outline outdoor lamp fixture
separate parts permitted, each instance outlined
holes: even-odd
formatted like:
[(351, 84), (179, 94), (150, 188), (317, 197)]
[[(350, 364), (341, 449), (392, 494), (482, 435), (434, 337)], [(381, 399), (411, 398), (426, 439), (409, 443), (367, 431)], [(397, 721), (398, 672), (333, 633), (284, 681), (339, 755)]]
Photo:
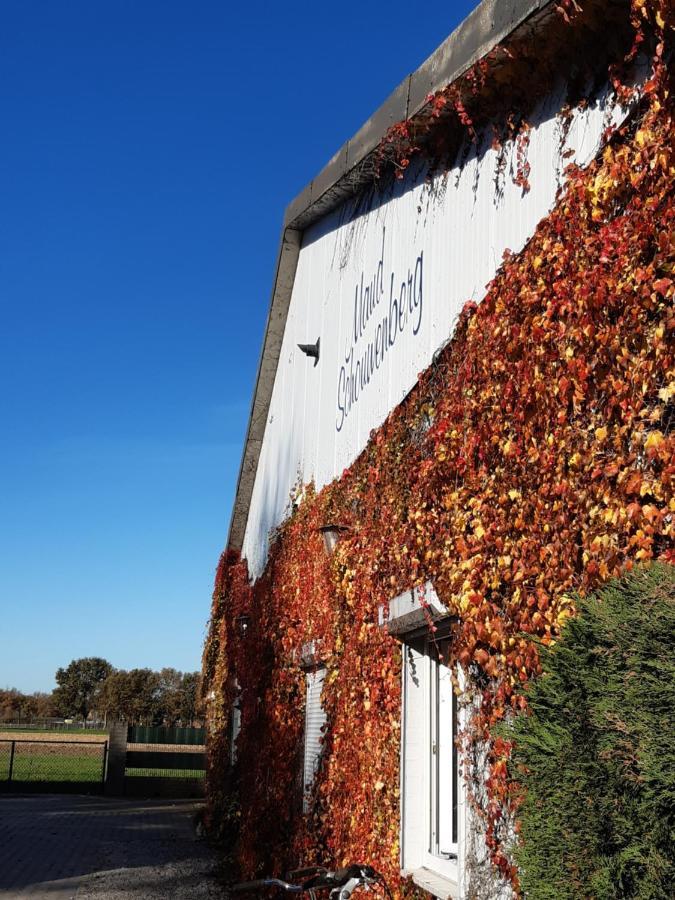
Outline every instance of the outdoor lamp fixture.
[(314, 344), (297, 344), (298, 348), (307, 356), (314, 359), (314, 368), (318, 364), (320, 352), (320, 336)]
[(322, 535), (326, 552), (329, 556), (333, 554), (339, 539), (342, 533), (349, 530), (348, 526), (333, 523), (322, 526), (318, 529)]
[(236, 622), (237, 629), (240, 637), (244, 637), (246, 634), (250, 626), (250, 617), (247, 615), (241, 615), (237, 617)]

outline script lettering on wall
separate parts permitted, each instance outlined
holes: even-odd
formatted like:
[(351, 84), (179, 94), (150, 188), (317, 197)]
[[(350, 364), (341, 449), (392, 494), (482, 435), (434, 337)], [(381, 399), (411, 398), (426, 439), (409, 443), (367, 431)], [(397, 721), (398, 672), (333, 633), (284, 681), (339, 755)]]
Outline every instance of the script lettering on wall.
[(380, 258), (368, 281), (365, 269), (355, 287), (353, 316), (337, 381), (337, 402), (336, 431), (340, 432), (354, 407), (376, 376), (387, 355), (394, 347), (400, 335), (407, 331), (414, 337), (419, 333), (423, 315), (423, 251), (419, 253), (413, 265), (409, 266), (403, 278), (393, 268), (385, 279), (385, 229), (383, 226)]

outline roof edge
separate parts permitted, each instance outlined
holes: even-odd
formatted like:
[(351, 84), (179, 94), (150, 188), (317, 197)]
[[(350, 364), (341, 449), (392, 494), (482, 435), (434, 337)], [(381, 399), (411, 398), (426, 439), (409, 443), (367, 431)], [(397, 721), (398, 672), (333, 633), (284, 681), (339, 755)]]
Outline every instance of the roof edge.
[(535, 14), (553, 5), (554, 0), (483, 0), (419, 68), (402, 82), (350, 140), (346, 142), (321, 171), (286, 208), (271, 298), (231, 517), (227, 547), (238, 551), (242, 548), (255, 481), (295, 277), (304, 230), (348, 197), (358, 192), (368, 182), (365, 172), (359, 177), (358, 169), (375, 150), (390, 127), (419, 113), (426, 105), (428, 96), (457, 80), (476, 62), (487, 54)]
[(369, 176), (352, 178), (354, 172), (376, 149), (390, 127), (418, 114), (427, 104), (429, 96), (461, 78), (478, 60), (484, 57), (530, 17), (551, 4), (554, 0), (483, 0), (415, 72), (407, 76), (377, 110), (341, 148), (315, 177), (291, 202), (285, 210), (284, 227), (305, 229), (348, 196), (352, 196), (368, 182)]
[(286, 320), (294, 283), (303, 232), (286, 227), (283, 231), (277, 258), (272, 296), (266, 324), (247, 429), (247, 434), (239, 470), (237, 485), (230, 524), (227, 547), (241, 551), (258, 464), (285, 328)]

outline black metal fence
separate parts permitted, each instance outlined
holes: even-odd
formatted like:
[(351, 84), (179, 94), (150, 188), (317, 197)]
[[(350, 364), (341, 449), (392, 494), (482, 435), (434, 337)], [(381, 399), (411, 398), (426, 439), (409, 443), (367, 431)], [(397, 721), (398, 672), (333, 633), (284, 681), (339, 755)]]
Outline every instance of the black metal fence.
[(29, 792), (56, 792), (101, 793), (104, 785), (108, 750), (108, 740), (95, 741), (20, 739), (15, 740), (2, 738), (0, 742), (0, 791)]
[(126, 758), (127, 776), (146, 776), (203, 779), (205, 767), (205, 754), (203, 749), (199, 752), (176, 752), (163, 750), (151, 751), (146, 750), (142, 751), (127, 750)]
[(128, 726), (128, 743), (194, 745), (203, 746), (205, 742), (205, 729), (193, 727), (135, 726)]
[(66, 733), (88, 731), (95, 733), (99, 732), (106, 733), (106, 723), (102, 720), (98, 721), (90, 720), (85, 721), (59, 718), (44, 718), (24, 717), (18, 716), (10, 720), (0, 721), (0, 731), (54, 731)]
[(129, 795), (180, 797), (199, 797), (204, 795), (204, 780), (206, 761), (204, 742), (204, 729), (130, 726), (128, 731), (125, 776), (125, 793)]

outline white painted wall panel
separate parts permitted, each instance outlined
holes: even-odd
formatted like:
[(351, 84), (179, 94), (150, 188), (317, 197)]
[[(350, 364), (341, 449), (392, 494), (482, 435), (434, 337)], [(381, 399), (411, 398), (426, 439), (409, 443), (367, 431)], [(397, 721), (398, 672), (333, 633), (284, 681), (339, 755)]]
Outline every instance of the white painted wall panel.
[[(265, 564), (269, 532), (287, 516), (291, 490), (313, 479), (319, 488), (341, 474), (365, 446), (369, 435), (409, 391), (436, 351), (451, 335), (458, 314), (466, 300), (481, 300), (507, 249), (518, 252), (553, 205), (563, 167), (571, 160), (560, 155), (571, 148), (575, 162), (586, 165), (598, 151), (604, 127), (621, 116), (604, 98), (575, 114), (566, 140), (561, 146), (561, 127), (556, 115), (563, 102), (563, 93), (549, 98), (537, 112), (528, 153), (531, 189), (525, 196), (512, 180), (517, 151), (513, 145), (506, 148), (506, 166), (500, 189), (495, 186), (498, 159), (486, 135), (482, 145), (459, 154), (453, 169), (426, 182), (424, 168), (413, 171), (386, 196), (375, 196), (366, 212), (355, 212), (352, 202), (339, 208), (305, 231), (243, 546), (252, 576), (257, 578)], [(412, 306), (380, 363), (348, 412), (338, 404), (341, 369), (353, 344), (354, 362), (375, 341), (386, 318), (393, 337), (389, 314), (404, 282), (417, 271), (418, 281)], [(364, 288), (375, 278), (378, 303), (363, 330), (354, 337), (354, 297), (363, 277)], [(297, 343), (312, 343), (321, 337), (321, 357), (318, 367), (298, 350)]]

